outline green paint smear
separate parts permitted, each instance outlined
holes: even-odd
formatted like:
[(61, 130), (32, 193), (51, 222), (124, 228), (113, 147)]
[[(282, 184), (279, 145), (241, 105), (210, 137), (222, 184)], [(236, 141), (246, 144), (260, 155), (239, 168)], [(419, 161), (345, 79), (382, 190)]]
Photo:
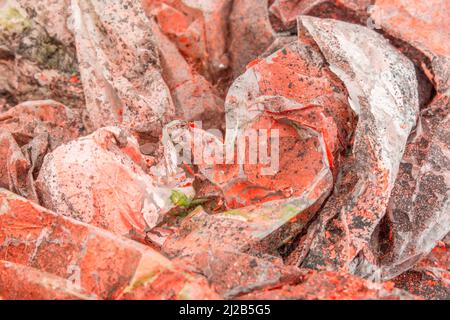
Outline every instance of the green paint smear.
[(171, 201), (175, 206), (185, 208), (187, 209), (195, 207), (204, 203), (209, 200), (207, 199), (194, 199), (177, 190), (172, 190), (172, 192), (170, 198)]

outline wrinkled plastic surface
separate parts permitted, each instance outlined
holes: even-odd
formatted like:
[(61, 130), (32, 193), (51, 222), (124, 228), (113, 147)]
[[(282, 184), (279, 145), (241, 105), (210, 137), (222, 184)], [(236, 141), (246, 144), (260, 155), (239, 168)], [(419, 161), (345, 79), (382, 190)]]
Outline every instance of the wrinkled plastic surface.
[(354, 270), (357, 265), (355, 259), (368, 244), (377, 225), (385, 214), (389, 198), (395, 182), (406, 141), (415, 123), (419, 108), (418, 104), (417, 83), (413, 64), (393, 47), (380, 35), (369, 29), (356, 25), (338, 21), (303, 16), (299, 19), (300, 29), (304, 28), (317, 43), (330, 65), (331, 70), (345, 83), (350, 97), (350, 104), (359, 117), (351, 155), (341, 171), (341, 176), (334, 193), (323, 209), (316, 230), (312, 227), (310, 235), (312, 239), (306, 256), (301, 263), (302, 266), (316, 268)]
[[(133, 298), (160, 299), (194, 299), (217, 298), (216, 294), (210, 290), (205, 280), (197, 276), (182, 271), (161, 255), (148, 247), (131, 240), (117, 236), (109, 232), (50, 211), (5, 190), (1, 188), (0, 193), (0, 251), (3, 260), (33, 268), (70, 281), (88, 293), (95, 295), (101, 299), (129, 299)], [(167, 290), (167, 283), (171, 284)]]
[[(449, 299), (448, 257), (449, 209), (449, 122), (447, 6), (443, 1), (291, 0), (144, 0), (140, 1), (70, 0), (56, 1), (0, 0), (0, 188), (0, 212), (0, 299), (246, 299)], [(247, 133), (257, 134), (258, 152), (251, 143), (242, 150), (240, 144)], [(226, 163), (214, 156), (225, 150)], [(228, 158), (229, 149), (239, 152)]]
[(37, 180), (37, 186), (38, 192), (44, 206), (50, 209), (87, 223), (107, 229), (120, 235), (139, 236), (143, 237), (146, 230), (153, 228), (162, 219), (162, 214), (169, 210), (172, 205), (170, 201), (171, 190), (167, 188), (159, 188), (154, 180), (145, 171), (145, 159), (140, 152), (137, 141), (124, 130), (116, 127), (107, 127), (98, 130), (91, 135), (75, 140), (56, 149), (45, 158)]

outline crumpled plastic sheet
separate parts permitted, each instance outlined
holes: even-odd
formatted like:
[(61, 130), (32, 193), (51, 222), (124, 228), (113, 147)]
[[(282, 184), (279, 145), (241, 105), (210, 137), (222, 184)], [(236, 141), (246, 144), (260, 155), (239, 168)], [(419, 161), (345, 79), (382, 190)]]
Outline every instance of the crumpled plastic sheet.
[(6, 112), (0, 114), (0, 124), (1, 128), (10, 132), (14, 137), (20, 146), (24, 146), (38, 136), (47, 134), (48, 138), (49, 148), (52, 150), (62, 144), (70, 141), (76, 138), (83, 133), (83, 126), (81, 122), (80, 114), (77, 109), (71, 109), (53, 100), (43, 100), (41, 101), (31, 101), (22, 103), (10, 109)]
[(311, 271), (304, 276), (304, 280), (299, 284), (295, 285), (287, 285), (270, 290), (255, 291), (249, 294), (240, 296), (239, 299), (248, 300), (277, 300), (281, 299), (294, 300), (373, 300), (377, 299), (386, 300), (419, 300), (419, 298), (403, 290), (398, 289), (394, 287), (393, 283), (387, 283), (383, 284), (375, 283), (341, 272), (324, 271), (324, 272)]
[(197, 68), (199, 72), (209, 80), (216, 82), (223, 73), (229, 66), (229, 58), (227, 54), (227, 31), (228, 23), (227, 19), (231, 9), (233, 1), (229, 0), (199, 1), (200, 0), (142, 0), (144, 8), (149, 15), (154, 16), (163, 33), (170, 38), (183, 55)]
[(420, 123), (412, 140), (408, 144), (401, 164), (400, 171), (389, 203), (386, 222), (381, 228), (382, 232), (390, 234), (390, 242), (380, 256), (383, 278), (389, 279), (409, 269), (425, 255), (429, 253), (438, 241), (444, 238), (446, 234), (450, 232), (450, 190), (448, 182), (450, 178), (450, 134), (450, 95), (444, 95), (435, 99), (428, 108), (421, 112)]
[[(73, 30), (82, 80), (86, 98), (86, 108), (90, 117), (92, 125), (96, 128), (111, 125), (122, 125), (131, 130), (157, 139), (161, 131), (161, 127), (173, 117), (175, 112), (170, 92), (160, 73), (159, 58), (147, 18), (140, 4), (134, 1), (72, 0), (70, 6), (73, 23)], [(122, 10), (126, 6), (128, 10)]]
[(298, 260), (301, 266), (314, 268), (337, 269), (355, 272), (358, 265), (358, 256), (367, 245), (376, 227), (386, 212), (389, 198), (394, 185), (408, 136), (415, 125), (419, 109), (416, 78), (413, 64), (393, 47), (380, 35), (365, 27), (334, 20), (301, 16), (299, 20), (299, 32), (305, 30), (316, 42), (330, 65), (331, 69), (346, 85), (350, 98), (350, 104), (359, 117), (351, 155), (343, 167), (333, 195), (322, 210), (318, 222), (309, 230), (309, 238)]
[(395, 40), (399, 40), (410, 45), (414, 50), (406, 48), (402, 43), (400, 45), (408, 56), (411, 59), (421, 68), (430, 79), (439, 93), (444, 93), (450, 86), (450, 35), (448, 31), (448, 15), (450, 11), (450, 3), (445, 0), (441, 0), (433, 1), (431, 5), (428, 1), (377, 0), (375, 3), (371, 12), (371, 17), (376, 26), (378, 27)]
[[(360, 72), (356, 76), (355, 80), (347, 78), (344, 72), (336, 72), (338, 67), (344, 68), (345, 67), (333, 65), (333, 57), (328, 60), (331, 64), (331, 68), (339, 75), (347, 86), (351, 94), (350, 102), (355, 112), (359, 114), (359, 132), (357, 131), (355, 146), (354, 153), (356, 160), (351, 157), (345, 160), (343, 172), (348, 168), (349, 163), (353, 164), (359, 161), (359, 166), (367, 167), (366, 175), (373, 176), (373, 168), (380, 167), (384, 169), (374, 183), (382, 182), (377, 187), (385, 196), (379, 208), (375, 208), (374, 216), (369, 217), (370, 224), (365, 225), (363, 219), (367, 217), (361, 217), (361, 221), (359, 225), (355, 222), (350, 228), (350, 232), (354, 232), (356, 252), (365, 248), (378, 224), (385, 213), (389, 197), (395, 180), (402, 155), (403, 149), (409, 134), (414, 126), (418, 110), (418, 102), (417, 93), (412, 89), (407, 89), (417, 86), (414, 69), (411, 63), (394, 49), (388, 43), (371, 31), (362, 27), (354, 27), (348, 24), (340, 23), (342, 28), (347, 28), (357, 29), (352, 31), (357, 34), (368, 32), (374, 40), (374, 46), (388, 50), (387, 54), (380, 52), (378, 58), (385, 61), (390, 59), (401, 63), (400, 68), (398, 65), (389, 70), (391, 66), (387, 61), (385, 64), (387, 70), (383, 70), (382, 77), (369, 81), (363, 77), (368, 77), (368, 72), (365, 68), (363, 59), (362, 65), (350, 66)], [(268, 99), (274, 105), (280, 109), (279, 111), (284, 111), (283, 108), (299, 108), (298, 101), (287, 103), (284, 107), (282, 102), (264, 96), (263, 99), (257, 101), (258, 105), (249, 112), (239, 110), (239, 106), (252, 106), (252, 103), (247, 101), (249, 95), (246, 92), (247, 86), (253, 90), (261, 89), (261, 84), (251, 84), (257, 79), (265, 79), (258, 75), (247, 75), (255, 70), (259, 71), (258, 66), (263, 65), (264, 67), (264, 62), (257, 61), (254, 65), (250, 67), (249, 71), (237, 80), (230, 91), (227, 101), (232, 101), (227, 109), (227, 127), (242, 127), (253, 119), (257, 118), (267, 104), (264, 104), (264, 99)], [(374, 96), (370, 96), (371, 90), (371, 85), (375, 88), (374, 92), (380, 98), (384, 98), (383, 102), (390, 104), (391, 116), (399, 110), (403, 113), (393, 115), (396, 116), (397, 125), (388, 128), (379, 124), (385, 122), (383, 118), (373, 119), (375, 112), (379, 116), (385, 116), (389, 109), (380, 109), (386, 106), (378, 103)], [(385, 157), (381, 159), (376, 159), (376, 154), (371, 156), (373, 161), (378, 164), (371, 168), (372, 163), (365, 163), (371, 155), (370, 151), (360, 152), (365, 147), (363, 142), (358, 142), (358, 140), (362, 141), (365, 139), (370, 139), (371, 143), (381, 145), (377, 148), (382, 148), (381, 155)], [(345, 184), (350, 178), (350, 183), (358, 186), (357, 181), (352, 181), (354, 172), (349, 172), (341, 181), (342, 185), (348, 188)], [(374, 140), (366, 136), (367, 132), (365, 130), (372, 124), (372, 129), (375, 133), (379, 130)], [(276, 66), (280, 63), (276, 58), (277, 54), (268, 57), (267, 61)], [(342, 260), (349, 258), (350, 261), (356, 258), (357, 254), (349, 250), (348, 257), (343, 257)], [(285, 56), (294, 45), (285, 47), (283, 53)], [(325, 56), (328, 54), (335, 54), (336, 50), (329, 52), (322, 48)], [(396, 138), (387, 140), (385, 136), (386, 132)], [(325, 21), (328, 23), (336, 23), (329, 20), (320, 20), (316, 19), (312, 22), (318, 22)], [(304, 39), (310, 37), (304, 29), (303, 34)], [(203, 167), (202, 173), (208, 176), (208, 170)], [(347, 201), (351, 202), (351, 200), (345, 200), (348, 195), (344, 193), (342, 201)], [(209, 176), (212, 180), (217, 179), (216, 175), (210, 174)], [(279, 202), (285, 205), (290, 204), (290, 200)], [(404, 67), (409, 73), (398, 72)], [(229, 175), (222, 181), (230, 182)], [(359, 183), (365, 183), (366, 179), (362, 177)], [(294, 208), (300, 212), (306, 208), (300, 209), (294, 205)], [(396, 96), (391, 96), (392, 92), (397, 94), (397, 99), (392, 99)], [(227, 143), (234, 140), (237, 135), (225, 142)], [(271, 87), (277, 83), (269, 80)], [(253, 91), (250, 96), (258, 98)], [(357, 272), (357, 268), (353, 266), (353, 272)], [(242, 195), (242, 193), (234, 192), (230, 194), (235, 194)], [(325, 255), (321, 254), (322, 258), (326, 259)], [(216, 144), (220, 144), (220, 141), (215, 141)], [(329, 235), (329, 232), (325, 232), (324, 235)], [(304, 19), (314, 19), (305, 17)], [(241, 100), (235, 98), (242, 97)], [(279, 242), (275, 248), (279, 247)], [(313, 247), (312, 251), (317, 249)], [(362, 157), (358, 160), (358, 156)], [(310, 255), (308, 259), (312, 259)], [(312, 265), (316, 267), (319, 265)]]
[(272, 237), (272, 232), (286, 224), (289, 212), (266, 207), (264, 211), (259, 208), (253, 208), (256, 210), (234, 210), (215, 215), (209, 215), (200, 206), (184, 219), (178, 230), (164, 241), (162, 248), (163, 253), (186, 266), (194, 272), (204, 275), (215, 290), (225, 298), (229, 299), (258, 289), (267, 288), (294, 281), (301, 276), (301, 272), (296, 267), (284, 265), (282, 258), (275, 256), (276, 248), (282, 240)]
[[(217, 146), (208, 149), (222, 150), (226, 153), (235, 152), (234, 164), (199, 164), (199, 171), (222, 191), (228, 207), (235, 208), (280, 199), (310, 198), (317, 200), (317, 207), (329, 195), (333, 184), (333, 174), (339, 165), (342, 151), (346, 149), (353, 128), (354, 116), (347, 101), (348, 97), (345, 87), (325, 65), (324, 59), (316, 48), (295, 41), (265, 58), (255, 60), (243, 75), (236, 79), (228, 93), (225, 106), (227, 131), (223, 147), (220, 141), (216, 142)], [(273, 144), (277, 143), (280, 151), (279, 159), (275, 160), (275, 154), (263, 164), (261, 151), (259, 155), (260, 164), (239, 164), (239, 150), (242, 139), (247, 133), (252, 134), (254, 130), (259, 130), (259, 144), (266, 142), (267, 148), (273, 150)], [(265, 176), (264, 173), (279, 169), (275, 174)], [(306, 209), (299, 201), (299, 213)], [(248, 146), (245, 151), (247, 157), (252, 151)], [(279, 134), (279, 141), (274, 143), (274, 137)], [(267, 133), (267, 138), (261, 135), (262, 130)], [(271, 168), (279, 164), (279, 168)]]
[[(182, 266), (172, 262), (154, 250), (135, 241), (121, 237), (104, 230), (45, 209), (4, 189), (0, 189), (0, 211), (2, 218), (0, 222), (0, 256), (9, 262), (23, 265), (69, 281), (73, 284), (73, 291), (86, 292), (100, 299), (216, 299), (220, 298), (209, 286), (204, 278), (184, 270)], [(11, 286), (0, 287), (0, 296), (7, 294)], [(39, 294), (44, 298), (45, 291), (41, 290)]]
[(159, 26), (152, 19), (151, 23), (153, 34), (158, 45), (161, 61), (162, 75), (170, 90), (176, 110), (176, 116), (181, 119), (188, 121), (202, 120), (204, 128), (220, 128), (223, 121), (224, 107), (224, 102), (217, 89), (192, 67), (185, 59), (175, 44), (173, 44), (167, 36), (162, 33)]
[[(58, 148), (46, 156), (36, 182), (37, 191), (42, 202), (45, 207), (60, 213), (90, 224), (104, 228), (120, 235), (126, 235), (139, 238), (145, 238), (145, 232), (158, 224), (163, 216), (173, 205), (169, 198), (173, 189), (168, 186), (159, 187), (156, 180), (146, 173), (146, 160), (140, 152), (137, 140), (122, 129), (115, 127), (106, 127), (96, 131), (91, 135), (74, 140)], [(179, 189), (188, 195), (193, 193), (192, 186)]]
[(95, 300), (96, 296), (89, 293), (74, 285), (70, 281), (61, 278), (21, 264), (12, 263), (7, 261), (0, 260), (0, 297), (5, 300)]
[[(262, 254), (256, 255), (239, 250), (239, 245), (245, 241), (245, 236), (239, 236), (236, 228), (240, 224), (229, 219), (225, 216), (210, 220), (205, 212), (200, 207), (187, 217), (177, 233), (167, 238), (162, 247), (162, 252), (174, 261), (184, 265), (187, 270), (203, 275), (217, 292), (226, 299), (230, 299), (257, 289), (267, 288), (294, 281), (301, 275), (300, 270), (293, 266), (286, 266), (280, 257), (268, 254)], [(223, 238), (213, 234), (213, 228), (227, 235)], [(244, 222), (239, 227), (247, 235), (248, 228)], [(234, 236), (235, 240), (227, 239), (230, 235)], [(187, 245), (188, 241), (192, 245)]]
[(31, 163), (25, 156), (20, 148), (17, 144), (10, 132), (0, 129), (0, 169), (1, 175), (0, 182), (0, 186), (8, 189), (14, 192), (35, 200), (37, 200), (37, 196), (35, 190), (32, 178), (30, 172)]
[(0, 156), (0, 187), (4, 187), (32, 200), (39, 202), (34, 183), (42, 164), (43, 159), (46, 154), (62, 144), (78, 137), (83, 131), (80, 113), (54, 101), (53, 100), (42, 101), (24, 102), (0, 114), (0, 147), (1, 151)]
[(268, 0), (234, 0), (233, 7), (230, 16), (230, 37), (229, 50), (233, 75), (236, 78), (245, 71), (245, 66), (261, 54), (272, 44), (276, 37), (275, 32), (270, 23), (268, 9)]
[(449, 260), (450, 252), (450, 233), (443, 241), (439, 241), (436, 247), (431, 252), (412, 268), (396, 277), (391, 280), (397, 285), (397, 287), (430, 300), (450, 300), (450, 264)]
[[(23, 37), (16, 38), (2, 31), (6, 46), (0, 46), (0, 84), (10, 94), (0, 99), (0, 185), (58, 213), (54, 214), (4, 190), (0, 191), (0, 213), (8, 219), (0, 221), (0, 233), (7, 262), (0, 261), (0, 272), (30, 271), (21, 283), (42, 298), (50, 293), (39, 277), (47, 279), (62, 297), (134, 299), (200, 298), (391, 299), (416, 299), (398, 287), (428, 299), (448, 299), (448, 244), (439, 242), (449, 231), (449, 117), (448, 66), (449, 52), (445, 21), (446, 3), (427, 5), (415, 0), (406, 6), (402, 1), (331, 0), (219, 1), (179, 0), (110, 1), (100, 0), (31, 1), (18, 0), (23, 9), (8, 12), (7, 21), (14, 21), (13, 30), (22, 30)], [(235, 146), (246, 128), (280, 132), (280, 170), (274, 178), (260, 175), (261, 165), (201, 163), (187, 174), (182, 168), (176, 144), (191, 144), (194, 136), (201, 136), (201, 146), (191, 145), (192, 155)], [(208, 188), (224, 199), (226, 209), (214, 215), (198, 207), (173, 228), (164, 224), (177, 204), (172, 197), (175, 192), (194, 200), (193, 178), (206, 179)], [(53, 101), (27, 102), (12, 108), (18, 101), (48, 97), (48, 88), (70, 108), (84, 108), (81, 81), (86, 95), (87, 117)], [(32, 238), (11, 226), (40, 219)], [(172, 262), (150, 249), (120, 236), (151, 244), (171, 258)], [(226, 134), (224, 141), (204, 129), (223, 129), (225, 104)], [(67, 261), (67, 248), (80, 248), (80, 261)], [(77, 279), (81, 272), (81, 286), (67, 293), (67, 279)], [(16, 290), (12, 287), (5, 287), (0, 298)], [(385, 281), (379, 285), (356, 276)], [(108, 275), (104, 275), (98, 265), (108, 265)], [(62, 252), (55, 249), (54, 243), (65, 243)], [(370, 23), (380, 34), (360, 25)], [(203, 119), (204, 128), (189, 122)], [(23, 50), (23, 43), (30, 40), (33, 45)], [(76, 49), (80, 66), (73, 62)], [(87, 251), (94, 259), (81, 257)], [(188, 142), (180, 137), (188, 131)], [(435, 87), (438, 95), (430, 102)], [(231, 86), (224, 103), (224, 92)], [(58, 18), (48, 20), (57, 11)]]
[(273, 18), (272, 23), (278, 31), (290, 30), (295, 29), (297, 22), (297, 17), (301, 15), (306, 15), (324, 18), (331, 18), (344, 21), (363, 24), (367, 21), (368, 15), (367, 11), (372, 1), (368, 0), (275, 0), (270, 6), (270, 12)]

